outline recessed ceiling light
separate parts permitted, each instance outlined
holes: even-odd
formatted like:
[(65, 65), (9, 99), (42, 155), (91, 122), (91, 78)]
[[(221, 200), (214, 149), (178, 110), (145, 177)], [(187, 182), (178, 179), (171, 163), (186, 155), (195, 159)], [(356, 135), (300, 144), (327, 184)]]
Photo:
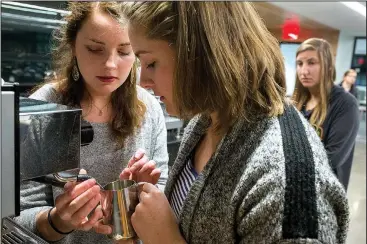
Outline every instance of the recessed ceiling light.
[(366, 17), (366, 6), (365, 6), (362, 4), (358, 2), (339, 2), (341, 3), (353, 10), (357, 12), (365, 17)]
[(59, 13), (62, 15), (68, 15), (72, 12), (69, 11), (58, 9), (51, 8), (45, 7), (29, 4), (22, 3), (18, 2), (8, 1), (6, 2), (2, 2), (2, 4), (4, 4), (16, 6), (27, 8), (43, 10), (48, 11)]

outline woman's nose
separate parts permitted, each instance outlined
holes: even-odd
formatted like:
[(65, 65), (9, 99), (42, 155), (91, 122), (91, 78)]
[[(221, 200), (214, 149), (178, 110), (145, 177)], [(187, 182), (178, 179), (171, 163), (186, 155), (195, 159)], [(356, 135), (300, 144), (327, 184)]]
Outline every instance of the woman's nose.
[(301, 68), (301, 73), (302, 75), (306, 75), (309, 74), (309, 67), (308, 69), (307, 65), (303, 65)]
[(117, 67), (117, 61), (114, 53), (111, 53), (108, 57), (105, 63), (106, 68), (111, 69), (116, 69)]
[(142, 79), (141, 77), (140, 82), (140, 86), (146, 89), (152, 89), (154, 85), (154, 82), (150, 79)]
[(140, 86), (146, 89), (150, 89), (153, 88), (154, 84), (154, 82), (144, 69), (141, 69), (140, 74)]

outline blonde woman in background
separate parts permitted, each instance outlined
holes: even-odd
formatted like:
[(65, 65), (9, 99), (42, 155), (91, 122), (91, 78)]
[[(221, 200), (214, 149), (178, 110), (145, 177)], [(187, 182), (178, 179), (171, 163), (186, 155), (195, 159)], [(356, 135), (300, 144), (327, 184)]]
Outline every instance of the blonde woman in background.
[(330, 164), (335, 174), (347, 190), (352, 164), (356, 137), (358, 132), (359, 124), (359, 113), (357, 100), (350, 94), (345, 92), (343, 88), (334, 84), (335, 72), (334, 62), (330, 44), (325, 40), (316, 38), (312, 38), (303, 42), (298, 49), (296, 55), (297, 72), (295, 90), (293, 98), (296, 107), (300, 111), (316, 130), (324, 145), (327, 152)]
[(283, 58), (277, 41), (267, 29), (251, 3), (247, 2), (228, 2), (180, 1), (176, 2), (133, 2), (127, 12), (129, 35), (134, 52), (141, 62), (141, 86), (152, 89), (165, 104), (168, 113), (181, 118), (192, 118), (186, 128), (176, 160), (170, 173), (164, 193), (151, 184), (144, 184), (136, 210), (132, 217), (133, 226), (143, 243), (155, 244), (170, 243), (221, 243), (225, 244), (238, 243), (254, 244), (267, 243), (345, 243), (348, 226), (348, 205), (344, 189), (331, 170), (326, 153), (318, 136), (311, 126), (296, 109), (285, 102), (285, 75)]
[(344, 74), (342, 82), (340, 84), (344, 89), (345, 91), (351, 93), (358, 101), (358, 90), (355, 84), (357, 76), (357, 72), (353, 69), (348, 69)]
[[(94, 135), (93, 142), (80, 148), (80, 167), (86, 170), (89, 175), (95, 178), (79, 184), (66, 183), (64, 191), (43, 184), (35, 183), (23, 184), (21, 189), (21, 213), (16, 221), (48, 241), (62, 243), (92, 243), (105, 244), (114, 242), (102, 233), (111, 231), (111, 227), (101, 224), (102, 211), (99, 207), (90, 215), (101, 199), (100, 188), (96, 185), (96, 181), (103, 185), (118, 179), (123, 169), (124, 174), (137, 180), (149, 182), (163, 189), (166, 182), (168, 168), (167, 137), (164, 116), (158, 101), (144, 89), (136, 85), (135, 58), (130, 42), (120, 3), (112, 2), (69, 2), (68, 10), (72, 13), (64, 18), (66, 22), (55, 34), (57, 45), (54, 51), (54, 61), (57, 77), (45, 84), (29, 97), (82, 109), (82, 119), (89, 122), (93, 127)], [(46, 154), (38, 147), (27, 146), (22, 160), (39, 160), (28, 156)], [(28, 135), (29, 145), (35, 144), (41, 139), (36, 133)], [(52, 133), (51, 128), (42, 128), (42, 133)], [(128, 163), (135, 162), (134, 166), (126, 169)], [(40, 151), (32, 152), (32, 148)]]

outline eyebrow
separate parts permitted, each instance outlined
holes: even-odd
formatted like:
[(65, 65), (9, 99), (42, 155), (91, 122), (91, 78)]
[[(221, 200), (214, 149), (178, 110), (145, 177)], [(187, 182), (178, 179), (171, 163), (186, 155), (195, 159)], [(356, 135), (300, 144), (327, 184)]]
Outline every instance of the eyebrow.
[(136, 53), (135, 51), (135, 55), (139, 58), (141, 54), (147, 54), (152, 53), (150, 51), (140, 50), (139, 49)]
[(318, 59), (314, 57), (310, 57), (312, 58), (307, 58), (306, 60), (302, 59), (297, 59), (296, 62), (301, 61), (318, 61)]
[[(90, 41), (100, 44), (105, 45), (105, 43), (101, 41), (95, 40), (97, 39), (89, 38)], [(120, 46), (129, 46), (130, 44), (130, 42), (125, 42), (127, 43), (122, 43), (118, 45)]]

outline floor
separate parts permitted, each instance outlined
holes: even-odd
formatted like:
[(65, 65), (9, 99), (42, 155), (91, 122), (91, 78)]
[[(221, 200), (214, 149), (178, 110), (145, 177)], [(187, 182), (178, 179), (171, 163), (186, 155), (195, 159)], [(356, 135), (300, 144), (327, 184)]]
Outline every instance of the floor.
[(365, 118), (361, 121), (359, 133), (357, 137), (357, 141), (355, 151), (350, 182), (348, 188), (348, 197), (350, 208), (350, 215), (351, 219), (348, 237), (347, 238), (347, 244), (366, 244), (366, 122)]

